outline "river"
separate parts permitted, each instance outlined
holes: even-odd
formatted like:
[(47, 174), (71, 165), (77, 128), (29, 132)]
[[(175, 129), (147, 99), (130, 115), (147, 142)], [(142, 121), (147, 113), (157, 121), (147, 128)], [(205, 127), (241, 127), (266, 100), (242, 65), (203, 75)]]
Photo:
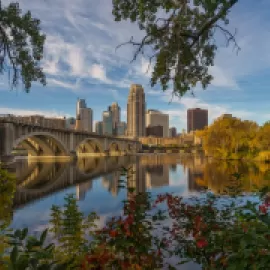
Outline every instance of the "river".
[[(122, 202), (127, 196), (127, 190), (118, 188), (122, 167), (132, 167), (133, 173), (128, 181), (128, 185), (141, 192), (150, 191), (153, 195), (165, 192), (170, 192), (182, 196), (198, 195), (205, 190), (209, 189), (216, 193), (224, 193), (229, 191), (228, 186), (233, 190), (238, 189), (248, 192), (270, 183), (270, 164), (249, 164), (236, 161), (211, 161), (199, 156), (182, 156), (171, 154), (169, 155), (147, 155), (127, 157), (81, 158), (74, 162), (66, 162), (17, 160), (13, 169), (17, 179), (17, 187), (13, 207), (13, 219), (11, 227), (16, 228), (28, 227), (31, 232), (39, 232), (47, 226), (50, 218), (50, 210), (53, 204), (63, 206), (65, 195), (72, 193), (76, 195), (80, 209), (86, 214), (95, 211), (100, 215), (102, 224), (108, 216), (121, 214)], [(230, 175), (236, 172), (242, 174), (241, 179), (236, 180)]]

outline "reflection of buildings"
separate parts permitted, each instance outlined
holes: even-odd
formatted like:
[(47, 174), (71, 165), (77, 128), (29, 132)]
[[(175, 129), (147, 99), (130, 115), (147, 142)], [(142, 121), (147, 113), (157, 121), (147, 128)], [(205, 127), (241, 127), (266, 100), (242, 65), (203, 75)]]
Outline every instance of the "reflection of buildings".
[(76, 185), (76, 196), (77, 200), (80, 200), (81, 201), (85, 199), (85, 196), (88, 190), (91, 189), (92, 189), (92, 180), (91, 180), (87, 182), (86, 182)]
[(157, 165), (155, 166), (147, 166), (146, 169), (146, 184), (147, 188), (153, 188), (157, 187), (168, 186), (169, 184), (169, 166), (167, 165)]
[(139, 159), (137, 159), (135, 163), (131, 165), (129, 170), (127, 174), (127, 184), (128, 188), (134, 188), (136, 194), (141, 193), (146, 191), (146, 170), (144, 166), (140, 166)]
[(117, 195), (119, 191), (119, 187), (118, 189), (120, 177), (120, 171), (116, 171), (103, 177), (102, 180), (102, 184), (104, 188), (108, 189), (108, 191), (112, 193), (113, 196), (117, 196)]
[[(10, 168), (8, 169), (16, 172), (17, 188), (14, 199), (13, 208), (16, 209), (24, 205), (40, 199), (55, 192), (63, 190), (71, 186), (77, 186), (77, 199), (82, 200), (85, 196), (87, 190), (91, 189), (91, 181), (106, 174), (112, 173), (117, 170), (120, 171), (123, 167), (127, 168), (130, 164), (134, 162), (134, 157), (130, 156), (125, 157), (109, 158), (95, 158), (79, 159), (76, 163), (47, 161), (43, 162), (33, 162), (28, 160), (24, 162), (19, 160), (14, 164), (14, 168)], [(117, 191), (117, 181), (115, 181), (115, 185), (111, 184), (111, 192), (116, 195)]]
[(184, 169), (184, 171), (187, 175), (188, 186), (188, 190), (192, 192), (197, 191), (201, 191), (206, 190), (204, 186), (200, 184), (202, 180), (203, 178), (204, 180), (204, 173), (205, 161), (203, 157), (199, 156), (194, 156), (196, 157), (184, 158), (186, 159), (181, 159), (181, 163)]
[(177, 164), (172, 164), (171, 167), (171, 171), (176, 172), (177, 168)]

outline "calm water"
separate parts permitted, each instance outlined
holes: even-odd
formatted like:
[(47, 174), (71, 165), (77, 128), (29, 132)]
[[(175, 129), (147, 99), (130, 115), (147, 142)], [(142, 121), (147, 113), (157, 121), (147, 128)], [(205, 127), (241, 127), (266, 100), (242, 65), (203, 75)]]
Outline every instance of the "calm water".
[[(155, 194), (166, 192), (171, 192), (183, 196), (196, 195), (209, 188), (216, 193), (222, 193), (226, 191), (227, 186), (241, 187), (244, 191), (252, 191), (255, 185), (261, 187), (270, 183), (270, 164), (251, 164), (236, 162), (208, 161), (202, 157), (181, 157), (177, 155), (142, 155), (144, 156), (124, 157), (96, 158), (79, 159), (76, 163), (60, 162), (35, 162), (27, 160), (18, 160), (14, 167), (17, 178), (17, 189), (14, 200), (13, 215), (13, 221), (10, 227), (17, 228), (27, 227), (33, 232), (41, 231), (47, 225), (50, 218), (50, 210), (53, 204), (63, 206), (65, 194), (75, 193), (80, 208), (85, 214), (95, 211), (100, 215), (101, 226), (108, 216), (121, 214), (122, 202), (127, 196), (126, 190), (118, 188), (118, 182), (120, 178), (121, 168), (131, 166), (134, 172), (129, 179), (129, 186), (135, 187), (137, 191), (149, 191)], [(230, 174), (237, 172), (243, 173), (241, 181), (234, 181)]]

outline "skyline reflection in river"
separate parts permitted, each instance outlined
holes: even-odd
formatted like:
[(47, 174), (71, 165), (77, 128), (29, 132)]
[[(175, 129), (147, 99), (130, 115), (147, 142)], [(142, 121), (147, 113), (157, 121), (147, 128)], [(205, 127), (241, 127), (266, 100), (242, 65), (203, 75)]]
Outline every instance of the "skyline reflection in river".
[(100, 215), (102, 220), (111, 215), (117, 215), (121, 213), (123, 200), (127, 198), (127, 191), (118, 187), (122, 167), (129, 167), (133, 172), (128, 179), (128, 186), (133, 187), (139, 192), (149, 191), (155, 194), (166, 192), (172, 192), (181, 196), (195, 195), (209, 188), (216, 193), (224, 193), (227, 186), (233, 184), (231, 174), (238, 172), (242, 173), (241, 186), (244, 191), (252, 191), (254, 185), (261, 187), (269, 184), (270, 168), (269, 164), (249, 164), (236, 161), (231, 162), (219, 161), (208, 161), (202, 157), (179, 157), (179, 155), (141, 155), (143, 156), (123, 157), (91, 158), (79, 159), (76, 163), (60, 162), (41, 162), (26, 160), (18, 160), (15, 165), (15, 170), (17, 178), (17, 189), (14, 200), (13, 211), (13, 220), (11, 227), (15, 228), (28, 227), (32, 230), (39, 230), (48, 224), (50, 217), (50, 209), (53, 204), (63, 205), (65, 194), (75, 193), (80, 209), (86, 214), (95, 211)]

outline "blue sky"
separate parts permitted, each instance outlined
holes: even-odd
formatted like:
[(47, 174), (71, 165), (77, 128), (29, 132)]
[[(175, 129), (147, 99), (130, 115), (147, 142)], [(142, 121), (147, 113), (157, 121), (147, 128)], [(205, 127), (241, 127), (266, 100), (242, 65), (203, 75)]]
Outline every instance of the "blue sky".
[[(151, 90), (149, 82), (150, 74), (145, 73), (148, 64), (146, 59), (140, 58), (134, 63), (130, 64), (133, 51), (131, 46), (124, 46), (115, 53), (115, 47), (119, 44), (129, 40), (131, 35), (140, 38), (143, 34), (136, 25), (127, 22), (119, 23), (114, 22), (111, 12), (112, 8), (111, 0), (37, 0), (33, 1), (21, 0), (19, 2), (24, 11), (28, 9), (42, 21), (42, 29), (47, 35), (43, 65), (47, 78), (47, 87), (36, 84), (32, 86), (31, 92), (27, 94), (20, 90), (10, 91), (7, 81), (7, 73), (0, 77), (0, 113), (29, 114), (41, 113), (50, 116), (75, 116), (76, 98), (85, 98), (88, 106), (94, 110), (94, 121), (100, 120), (102, 112), (114, 101), (118, 102), (122, 110), (122, 120), (126, 121), (126, 104), (130, 83), (138, 83), (143, 85), (146, 95), (147, 108), (157, 109), (170, 114), (170, 126), (175, 126), (180, 130), (186, 127), (186, 109), (193, 107), (207, 108), (209, 112), (209, 122), (223, 113), (230, 113), (243, 119), (251, 119), (261, 124), (270, 119), (269, 93), (270, 79), (270, 19), (269, 15), (270, 5), (270, 0), (240, 0), (230, 14), (230, 29), (237, 28), (237, 40), (242, 50), (237, 55), (232, 46), (227, 48), (222, 40), (216, 57), (215, 66), (210, 69), (215, 78), (210, 86), (204, 91), (197, 87), (195, 91), (195, 98), (188, 94), (181, 99), (175, 97), (170, 104), (171, 97), (170, 91), (163, 93), (158, 86)], [(4, 5), (11, 1), (1, 0)]]

